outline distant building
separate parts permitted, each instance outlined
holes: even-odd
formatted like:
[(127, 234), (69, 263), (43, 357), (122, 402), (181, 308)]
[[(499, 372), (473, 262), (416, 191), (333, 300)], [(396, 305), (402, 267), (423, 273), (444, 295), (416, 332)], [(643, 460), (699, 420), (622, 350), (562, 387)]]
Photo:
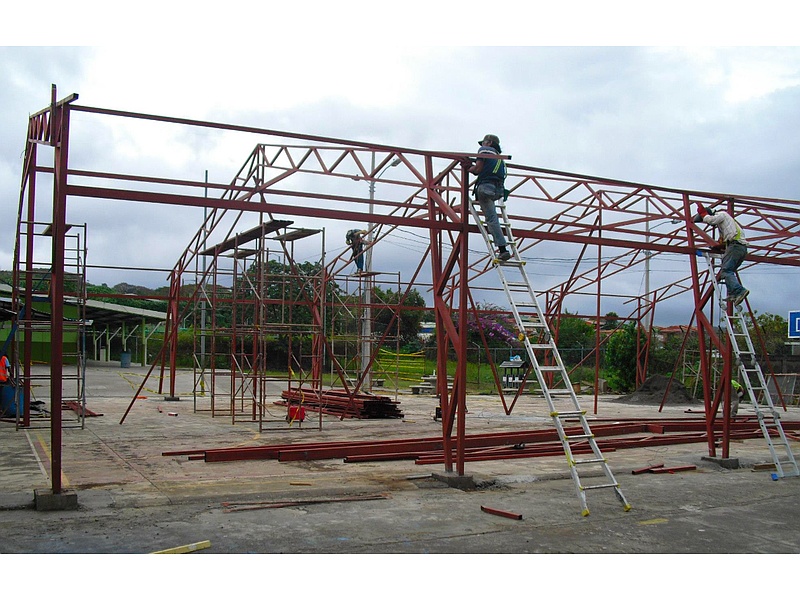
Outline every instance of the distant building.
[(660, 342), (664, 342), (668, 338), (678, 336), (682, 338), (686, 336), (688, 331), (690, 335), (697, 335), (698, 331), (697, 327), (685, 325), (671, 325), (673, 326), (659, 327), (655, 327), (654, 332), (655, 336)]

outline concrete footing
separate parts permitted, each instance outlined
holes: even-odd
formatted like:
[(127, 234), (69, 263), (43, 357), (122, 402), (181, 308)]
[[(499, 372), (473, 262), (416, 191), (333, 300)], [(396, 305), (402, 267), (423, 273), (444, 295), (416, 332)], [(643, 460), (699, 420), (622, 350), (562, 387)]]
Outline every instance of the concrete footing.
[(432, 477), (438, 480), (446, 483), (450, 486), (465, 491), (476, 490), (476, 485), (472, 476), (463, 475), (457, 475), (456, 473), (448, 472), (444, 472), (442, 473), (433, 473)]
[(62, 490), (60, 494), (55, 494), (49, 489), (36, 489), (34, 492), (34, 504), (36, 510), (41, 511), (74, 510), (78, 509), (78, 502), (77, 493), (73, 490)]
[(180, 401), (180, 397), (176, 396), (165, 396), (163, 401), (174, 402)]
[(705, 460), (716, 464), (721, 467), (728, 469), (739, 469), (740, 467), (739, 458), (725, 458), (706, 456), (702, 456), (700, 460)]

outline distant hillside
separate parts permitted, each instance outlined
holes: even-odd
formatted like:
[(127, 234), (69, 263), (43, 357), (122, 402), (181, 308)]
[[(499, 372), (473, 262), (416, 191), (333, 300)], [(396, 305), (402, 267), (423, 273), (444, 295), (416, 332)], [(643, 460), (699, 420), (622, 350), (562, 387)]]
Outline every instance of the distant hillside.
[(168, 295), (169, 287), (163, 286), (154, 290), (143, 286), (129, 284), (124, 282), (113, 286), (111, 289), (120, 294), (125, 294), (139, 296), (163, 296)]

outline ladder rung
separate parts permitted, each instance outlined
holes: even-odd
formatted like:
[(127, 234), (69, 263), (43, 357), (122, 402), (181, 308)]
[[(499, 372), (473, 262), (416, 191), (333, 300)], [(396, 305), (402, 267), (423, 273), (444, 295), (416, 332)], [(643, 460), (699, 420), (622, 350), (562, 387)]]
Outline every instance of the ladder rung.
[(572, 400), (574, 392), (569, 388), (549, 388), (546, 390), (554, 400)]
[(550, 413), (550, 416), (556, 418), (572, 418), (584, 416), (586, 413), (585, 409), (578, 411), (555, 411)]
[(767, 410), (757, 409), (756, 413), (758, 417), (763, 419), (766, 417), (772, 418), (776, 422), (781, 420), (780, 416), (776, 409)]
[(611, 488), (616, 488), (620, 487), (618, 483), (610, 483), (606, 484), (601, 484), (589, 486), (581, 486), (581, 489), (585, 491), (590, 490), (596, 489)]
[(590, 464), (605, 463), (608, 461), (602, 457), (600, 458), (585, 459), (573, 460), (573, 464), (577, 465)]

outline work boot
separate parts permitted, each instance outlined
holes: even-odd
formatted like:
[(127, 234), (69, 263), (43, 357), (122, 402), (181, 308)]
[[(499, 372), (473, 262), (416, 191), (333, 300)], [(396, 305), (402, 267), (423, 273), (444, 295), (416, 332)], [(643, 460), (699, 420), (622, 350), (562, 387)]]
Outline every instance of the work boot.
[(735, 306), (737, 306), (741, 304), (749, 294), (749, 290), (745, 289), (743, 291), (736, 296), (733, 300), (734, 307)]
[(498, 258), (499, 261), (504, 262), (510, 259), (512, 255), (511, 254), (508, 250), (504, 250), (499, 253)]

